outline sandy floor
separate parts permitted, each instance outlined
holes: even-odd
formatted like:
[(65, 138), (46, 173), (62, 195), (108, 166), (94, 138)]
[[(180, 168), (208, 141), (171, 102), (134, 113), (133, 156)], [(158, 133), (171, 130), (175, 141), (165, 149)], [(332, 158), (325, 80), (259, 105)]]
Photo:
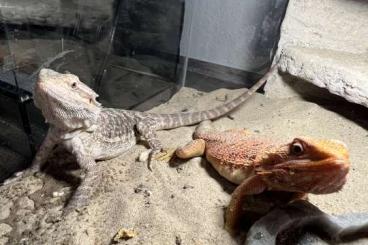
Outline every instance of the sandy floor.
[[(134, 147), (124, 155), (109, 161), (101, 162), (100, 165), (104, 172), (104, 180), (87, 211), (76, 217), (69, 217), (64, 221), (59, 221), (58, 217), (65, 197), (52, 196), (53, 191), (69, 193), (69, 184), (55, 180), (47, 175), (19, 179), (0, 188), (0, 202), (10, 206), (8, 213), (0, 213), (0, 245), (3, 238), (14, 244), (24, 238), (30, 244), (42, 243), (46, 244), (67, 242), (71, 244), (107, 244), (120, 228), (132, 229), (137, 232), (136, 237), (118, 244), (239, 244), (223, 230), (223, 215), (234, 187), (216, 173), (207, 162), (198, 157), (187, 162), (176, 161), (171, 164), (160, 162), (153, 163), (153, 172), (148, 171), (145, 163), (135, 162), (136, 157), (146, 149), (140, 145)], [(368, 168), (366, 166), (366, 153), (368, 149), (368, 133), (366, 123), (361, 121), (355, 122), (315, 104), (296, 100), (272, 100), (258, 94), (231, 115), (231, 119), (227, 117), (218, 120), (213, 124), (220, 130), (231, 128), (246, 128), (256, 133), (291, 139), (300, 136), (309, 136), (323, 138), (332, 138), (344, 141), (350, 149), (352, 166), (348, 182), (341, 192), (328, 195), (312, 196), (310, 201), (326, 212), (332, 214), (339, 214), (368, 211), (368, 196), (364, 191), (367, 185)], [(167, 103), (154, 109), (155, 112), (174, 112), (186, 109), (195, 110), (210, 108), (234, 97), (244, 90), (233, 91), (222, 89), (208, 94), (187, 88), (182, 90)], [(195, 126), (159, 132), (159, 137), (165, 147), (173, 148), (190, 140)], [(2, 224), (8, 224), (13, 230), (1, 233)], [(34, 205), (19, 205), (25, 202), (23, 197), (28, 197)]]

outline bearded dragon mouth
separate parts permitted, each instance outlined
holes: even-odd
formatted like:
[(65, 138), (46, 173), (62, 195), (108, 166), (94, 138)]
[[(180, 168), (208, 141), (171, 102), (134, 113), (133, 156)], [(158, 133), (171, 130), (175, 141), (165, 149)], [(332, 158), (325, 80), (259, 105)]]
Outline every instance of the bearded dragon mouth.
[(302, 159), (298, 159), (290, 160), (279, 164), (273, 165), (274, 169), (296, 170), (311, 171), (323, 171), (324, 169), (329, 170), (327, 169), (335, 170), (339, 169), (343, 170), (347, 170), (350, 166), (350, 162), (346, 159), (338, 158), (329, 158), (321, 160)]
[(302, 192), (317, 194), (323, 194), (332, 193), (341, 190), (346, 181), (346, 177), (349, 171), (350, 164), (348, 159), (338, 158), (329, 158), (327, 159), (314, 161), (309, 159), (301, 159), (291, 160), (278, 164), (272, 166), (272, 168), (266, 169), (258, 169), (257, 174), (263, 177), (266, 182), (269, 183), (272, 188), (285, 191)]

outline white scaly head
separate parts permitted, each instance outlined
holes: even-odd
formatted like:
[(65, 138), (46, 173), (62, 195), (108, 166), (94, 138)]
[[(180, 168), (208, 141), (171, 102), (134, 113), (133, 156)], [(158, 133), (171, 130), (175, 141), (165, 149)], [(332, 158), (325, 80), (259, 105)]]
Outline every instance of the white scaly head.
[(95, 99), (99, 96), (92, 89), (80, 81), (78, 77), (72, 74), (65, 74), (59, 73), (50, 69), (41, 69), (39, 73), (39, 77), (34, 89), (34, 100), (35, 104), (41, 111), (47, 122), (60, 129), (70, 131), (78, 129), (89, 129), (95, 125), (99, 114), (101, 110), (101, 105)]

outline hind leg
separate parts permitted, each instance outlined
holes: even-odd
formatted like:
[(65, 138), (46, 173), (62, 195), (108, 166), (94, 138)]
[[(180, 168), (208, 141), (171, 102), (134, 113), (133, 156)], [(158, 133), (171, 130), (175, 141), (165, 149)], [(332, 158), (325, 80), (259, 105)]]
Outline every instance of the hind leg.
[(151, 164), (152, 160), (154, 159), (156, 155), (162, 151), (162, 145), (160, 141), (159, 141), (156, 133), (156, 129), (157, 123), (153, 120), (143, 120), (137, 124), (137, 129), (139, 133), (147, 142), (149, 146), (150, 150), (142, 153), (139, 158), (140, 161), (147, 160), (148, 168), (148, 169), (152, 171)]

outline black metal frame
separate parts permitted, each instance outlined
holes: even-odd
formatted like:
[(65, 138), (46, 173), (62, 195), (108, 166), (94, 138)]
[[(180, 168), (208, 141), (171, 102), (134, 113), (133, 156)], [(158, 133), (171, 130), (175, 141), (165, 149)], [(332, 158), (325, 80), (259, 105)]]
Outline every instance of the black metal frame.
[(16, 72), (13, 69), (12, 72), (16, 85), (14, 86), (13, 86), (6, 81), (0, 79), (0, 93), (3, 95), (7, 96), (9, 98), (16, 100), (18, 107), (18, 109), (21, 120), (23, 130), (27, 137), (28, 141), (29, 148), (32, 156), (35, 154), (36, 148), (34, 139), (32, 133), (31, 126), (28, 114), (26, 108), (26, 104), (31, 102), (32, 100), (32, 94), (19, 88), (18, 83)]
[[(8, 81), (0, 79), (0, 93), (7, 97), (15, 100), (18, 106), (18, 110), (21, 120), (22, 127), (25, 134), (26, 134), (31, 155), (33, 157), (36, 151), (36, 148), (34, 138), (32, 134), (31, 126), (29, 118), (26, 107), (26, 104), (32, 101), (32, 95), (31, 93), (20, 88), (19, 85), (17, 75), (15, 70), (17, 69), (15, 60), (11, 53), (12, 64), (7, 65), (11, 66), (1, 72), (11, 72), (14, 78), (15, 86)], [(2, 23), (7, 40), (9, 40), (8, 35), (9, 31), (7, 26), (3, 21)]]

